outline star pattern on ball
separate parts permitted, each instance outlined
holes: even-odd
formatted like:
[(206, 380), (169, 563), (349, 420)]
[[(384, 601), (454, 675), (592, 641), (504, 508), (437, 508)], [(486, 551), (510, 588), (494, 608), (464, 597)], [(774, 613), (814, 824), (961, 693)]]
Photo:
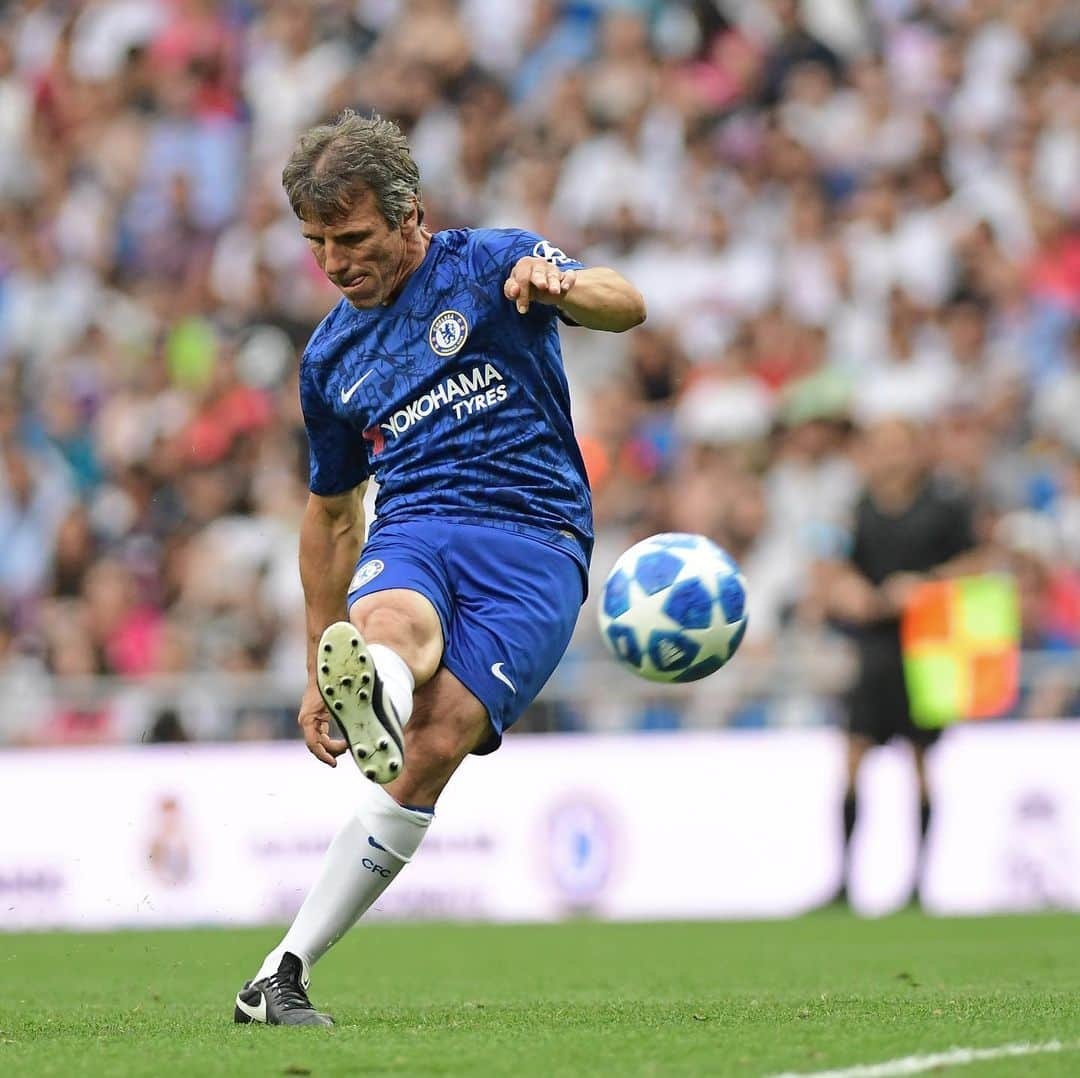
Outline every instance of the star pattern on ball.
[(645, 540), (626, 551), (609, 574), (601, 599), (599, 618), (603, 637), (611, 653), (631, 671), (649, 680), (665, 682), (688, 682), (708, 676), (724, 665), (737, 650), (746, 627), (745, 583), (735, 562), (719, 546), (704, 537), (684, 534), (665, 534)]

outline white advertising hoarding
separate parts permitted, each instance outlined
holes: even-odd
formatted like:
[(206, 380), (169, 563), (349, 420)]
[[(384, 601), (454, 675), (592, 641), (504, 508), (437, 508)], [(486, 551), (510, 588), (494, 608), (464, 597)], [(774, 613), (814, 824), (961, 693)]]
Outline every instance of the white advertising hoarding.
[[(831, 730), (592, 736), (510, 736), (495, 757), (468, 760), (445, 794), (424, 847), (375, 909), (373, 916), (545, 921), (582, 912), (615, 919), (777, 917), (805, 911), (825, 899), (836, 885), (841, 857), (842, 738)], [(299, 743), (9, 751), (0, 756), (0, 928), (263, 923), (288, 919), (299, 903), (362, 777), (344, 762), (333, 772), (312, 760)], [(932, 761), (936, 799), (924, 899), (931, 911), (972, 913), (1046, 907), (1080, 908), (1080, 724), (987, 724), (950, 731)], [(871, 914), (886, 912), (907, 899), (915, 856), (917, 815), (910, 761), (902, 747), (872, 753), (863, 774), (851, 896), (859, 910)]]

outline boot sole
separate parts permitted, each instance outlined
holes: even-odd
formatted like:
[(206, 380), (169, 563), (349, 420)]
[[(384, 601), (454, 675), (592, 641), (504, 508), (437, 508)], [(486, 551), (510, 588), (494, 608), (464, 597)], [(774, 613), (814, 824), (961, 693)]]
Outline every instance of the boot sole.
[(366, 778), (379, 784), (385, 784), (400, 776), (404, 767), (403, 735), (401, 726), (393, 714), (380, 717), (374, 704), (377, 692), (381, 699), (382, 688), (374, 663), (362, 635), (350, 622), (333, 623), (323, 633), (318, 646), (316, 680), (327, 710), (337, 721), (352, 757)]

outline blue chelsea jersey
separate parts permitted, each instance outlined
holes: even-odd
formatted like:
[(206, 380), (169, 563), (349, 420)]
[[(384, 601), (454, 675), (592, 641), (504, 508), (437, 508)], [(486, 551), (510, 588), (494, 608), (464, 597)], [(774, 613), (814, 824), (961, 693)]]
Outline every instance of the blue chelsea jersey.
[(435, 233), (425, 257), (391, 305), (359, 311), (343, 299), (315, 330), (300, 365), (300, 394), (310, 448), (310, 490), (322, 496), (348, 491), (373, 475), (379, 484), (374, 532), (385, 522), (432, 518), (490, 525), (529, 534), (565, 549), (587, 566), (593, 540), (590, 490), (572, 424), (555, 307), (533, 303), (523, 316), (501, 291), (513, 265), (524, 255), (540, 255), (563, 270), (582, 266), (533, 233), (510, 229), (460, 230)]

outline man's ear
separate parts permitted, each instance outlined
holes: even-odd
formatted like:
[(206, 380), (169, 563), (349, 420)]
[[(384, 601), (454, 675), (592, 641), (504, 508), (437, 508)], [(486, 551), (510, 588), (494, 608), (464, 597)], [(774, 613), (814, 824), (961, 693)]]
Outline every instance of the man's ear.
[(414, 197), (410, 208), (403, 221), (403, 226), (419, 229), (423, 222), (424, 216), (424, 209), (418, 193)]

